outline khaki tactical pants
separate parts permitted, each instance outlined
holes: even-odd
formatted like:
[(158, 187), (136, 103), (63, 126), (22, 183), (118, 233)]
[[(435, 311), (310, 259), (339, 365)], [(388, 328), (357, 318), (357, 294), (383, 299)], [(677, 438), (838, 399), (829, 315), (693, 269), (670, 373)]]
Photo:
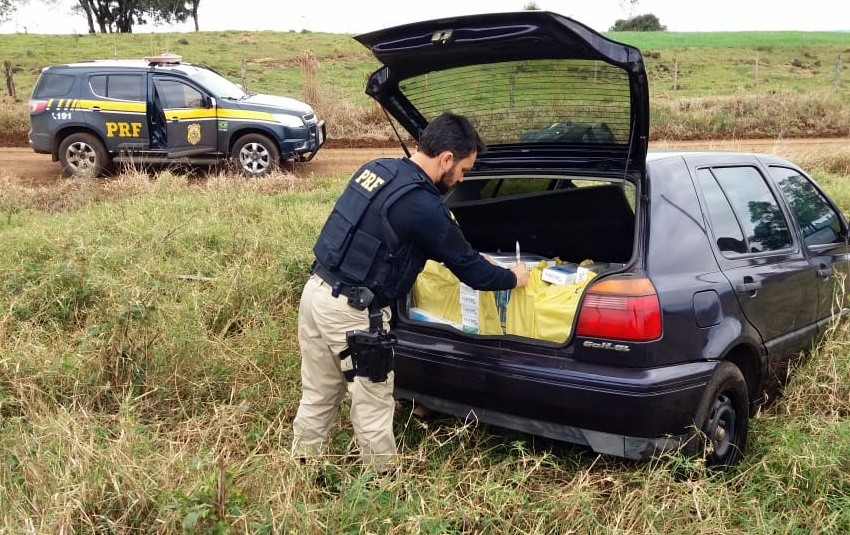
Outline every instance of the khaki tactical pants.
[[(394, 375), (391, 371), (386, 382), (372, 383), (368, 377), (356, 377), (352, 383), (347, 382), (343, 374), (339, 355), (347, 346), (345, 332), (356, 329), (369, 330), (368, 311), (360, 311), (350, 306), (345, 296), (332, 297), (330, 286), (315, 274), (306, 283), (300, 302), (298, 325), (298, 334), (302, 359), (301, 363), (302, 397), (293, 425), (293, 455), (306, 457), (322, 453), (331, 427), (335, 421), (341, 399), (347, 389), (351, 397), (350, 416), (361, 458), (365, 465), (378, 471), (390, 470), (397, 451), (392, 427), (395, 404), (393, 396)], [(382, 309), (386, 329), (390, 318), (389, 307)]]

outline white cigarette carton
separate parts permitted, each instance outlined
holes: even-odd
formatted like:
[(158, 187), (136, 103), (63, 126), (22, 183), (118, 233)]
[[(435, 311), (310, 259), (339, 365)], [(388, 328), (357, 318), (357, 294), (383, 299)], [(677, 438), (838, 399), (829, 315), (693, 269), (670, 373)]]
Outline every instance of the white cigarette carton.
[(577, 275), (577, 266), (574, 264), (561, 264), (558, 265), (547, 267), (543, 269), (541, 277), (543, 281), (553, 284), (562, 285), (575, 284)]

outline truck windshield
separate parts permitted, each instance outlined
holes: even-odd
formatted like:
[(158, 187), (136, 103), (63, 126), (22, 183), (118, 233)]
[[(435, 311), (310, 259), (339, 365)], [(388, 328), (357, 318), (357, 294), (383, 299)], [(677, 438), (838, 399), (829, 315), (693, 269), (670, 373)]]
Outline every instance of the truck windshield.
[(218, 98), (238, 100), (243, 98), (248, 94), (237, 85), (223, 77), (212, 71), (204, 69), (198, 69), (192, 75), (192, 79), (203, 86)]

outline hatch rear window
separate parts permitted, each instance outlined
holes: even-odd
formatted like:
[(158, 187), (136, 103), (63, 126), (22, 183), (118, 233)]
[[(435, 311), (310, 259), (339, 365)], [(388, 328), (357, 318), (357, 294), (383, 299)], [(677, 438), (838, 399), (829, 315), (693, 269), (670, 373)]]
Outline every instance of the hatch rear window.
[(39, 99), (61, 97), (67, 95), (70, 91), (73, 85), (74, 77), (69, 75), (46, 73), (41, 75), (33, 94), (33, 98)]
[(434, 72), (404, 80), (399, 85), (401, 91), (428, 121), (448, 110), (471, 117), (483, 138), (489, 144), (532, 143), (583, 143), (628, 144), (631, 111), (628, 73), (622, 69), (600, 61), (584, 60), (525, 60), (461, 67)]

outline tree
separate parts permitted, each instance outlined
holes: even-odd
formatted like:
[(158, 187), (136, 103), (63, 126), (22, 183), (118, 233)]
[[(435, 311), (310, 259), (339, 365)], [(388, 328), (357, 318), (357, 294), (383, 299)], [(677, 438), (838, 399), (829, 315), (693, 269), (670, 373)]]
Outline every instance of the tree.
[(194, 28), (195, 32), (199, 32), (198, 15), (198, 9), (200, 0), (190, 0), (186, 2), (186, 3), (189, 10), (194, 23)]
[(22, 2), (18, 0), (0, 0), (0, 22), (4, 22), (10, 20), (17, 8)]
[(609, 31), (666, 31), (667, 27), (660, 24), (658, 17), (650, 13), (651, 14), (638, 15), (628, 19), (618, 19)]
[(526, 10), (539, 10), (541, 9), (537, 3), (536, 1), (530, 0), (532, 1), (527, 2), (524, 7), (523, 9)]
[(620, 7), (626, 15), (629, 18), (633, 17), (633, 14), (639, 4), (639, 0), (619, 0)]
[[(132, 33), (133, 27), (151, 22), (169, 23), (174, 22), (184, 22), (189, 16), (193, 16), (197, 31), (197, 8), (199, 0), (75, 0), (74, 11), (84, 15), (87, 21), (89, 33)], [(55, 5), (62, 0), (45, 0), (46, 3)], [(17, 0), (0, 0), (0, 2), (14, 2)]]

